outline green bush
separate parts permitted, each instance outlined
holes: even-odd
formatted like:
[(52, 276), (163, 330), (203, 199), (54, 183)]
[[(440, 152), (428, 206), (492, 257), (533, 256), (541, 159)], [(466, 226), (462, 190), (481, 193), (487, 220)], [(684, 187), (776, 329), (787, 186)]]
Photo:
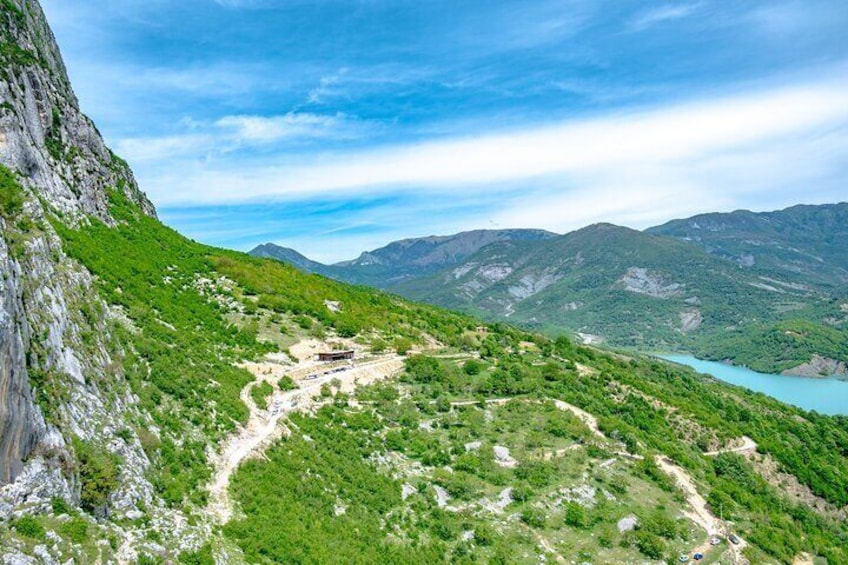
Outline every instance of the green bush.
[(208, 544), (202, 547), (198, 550), (193, 552), (181, 552), (178, 558), (180, 564), (187, 565), (215, 565), (215, 560), (213, 556), (211, 546)]
[(24, 201), (23, 190), (13, 172), (4, 166), (0, 165), (0, 214), (7, 219), (13, 218), (22, 211)]
[(666, 550), (665, 543), (656, 535), (646, 530), (638, 530), (635, 534), (635, 545), (643, 555), (649, 558), (658, 560), (663, 558)]
[(88, 537), (89, 523), (84, 519), (80, 517), (72, 517), (70, 520), (59, 526), (59, 533), (74, 543), (84, 543)]
[(70, 505), (62, 498), (56, 497), (51, 499), (51, 507), (55, 515), (61, 515), (66, 514), (71, 515), (74, 511)]
[(23, 516), (23, 517), (16, 519), (13, 523), (15, 530), (20, 534), (26, 537), (40, 541), (45, 541), (46, 537), (45, 529), (40, 520), (32, 516)]
[(73, 444), (76, 456), (81, 487), (80, 504), (84, 510), (98, 514), (105, 514), (105, 508), (108, 504), (108, 498), (119, 485), (119, 458), (100, 445), (75, 438)]

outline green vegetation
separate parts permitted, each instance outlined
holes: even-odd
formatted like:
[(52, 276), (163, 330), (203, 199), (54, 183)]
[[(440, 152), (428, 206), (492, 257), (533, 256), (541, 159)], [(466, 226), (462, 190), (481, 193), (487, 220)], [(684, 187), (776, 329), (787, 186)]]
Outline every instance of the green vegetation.
[[(731, 351), (735, 363), (759, 371), (769, 373), (779, 373), (809, 362), (814, 354), (835, 360), (848, 361), (848, 326), (833, 326), (806, 320), (793, 319), (779, 322), (765, 328), (758, 325), (745, 327), (737, 331), (716, 333), (703, 340), (699, 345), (693, 344), (693, 348), (701, 357), (709, 359), (721, 359)], [(834, 316), (839, 310), (834, 303), (832, 310)]]
[(109, 495), (118, 487), (119, 459), (113, 454), (97, 444), (75, 439), (73, 445), (78, 467), (78, 471), (81, 487), (80, 504), (83, 509), (97, 515), (104, 515)]
[(0, 165), (0, 213), (5, 219), (9, 220), (13, 219), (22, 211), (24, 202), (23, 195), (23, 190), (13, 172), (4, 166)]
[(22, 517), (14, 521), (13, 525), (15, 529), (19, 534), (37, 541), (42, 542), (46, 541), (46, 532), (44, 526), (38, 518), (31, 516), (22, 516)]
[[(732, 456), (708, 459), (701, 452), (746, 434), (759, 443), (759, 449), (834, 508), (848, 504), (848, 426), (845, 419), (811, 414), (659, 362), (622, 358), (495, 324), (480, 332), (472, 319), (363, 288), (347, 286), (279, 264), (192, 243), (138, 211), (116, 190), (112, 195), (112, 212), (120, 224), (112, 229), (94, 220), (76, 231), (54, 222), (68, 253), (95, 273), (103, 297), (126, 313), (132, 324), (114, 328), (123, 349), (125, 372), (144, 410), (152, 415), (161, 435), (139, 434), (154, 463), (154, 483), (168, 502), (204, 504), (209, 471), (204, 452), (209, 442), (218, 442), (248, 415), (238, 393), (253, 377), (234, 365), (280, 347), (258, 340), (259, 329), (278, 336), (293, 332), (355, 336), (365, 344), (379, 339), (402, 354), (434, 337), (450, 348), (458, 360), (412, 354), (399, 382), (377, 385), (357, 392), (358, 409), (326, 387), (327, 405), (314, 416), (292, 416), (294, 435), (266, 451), (267, 460), (247, 461), (232, 479), (232, 494), (245, 515), (223, 528), (250, 561), (319, 563), (333, 558), (349, 562), (535, 562), (539, 536), (552, 540), (557, 551), (576, 561), (604, 551), (613, 562), (637, 551), (650, 558), (667, 558), (699, 541), (690, 523), (678, 519), (681, 501), (673, 482), (651, 461), (655, 453), (667, 455), (693, 475), (704, 495), (730, 517), (755, 549), (786, 562), (800, 549), (845, 564), (846, 527), (787, 498), (763, 479), (750, 461)], [(505, 488), (513, 488), (508, 510), (522, 518), (504, 524), (479, 509), (482, 500), (496, 501)], [(549, 399), (563, 400), (593, 413), (609, 442), (599, 441), (576, 416), (558, 409)], [(594, 495), (576, 505), (559, 493), (572, 487), (591, 488)], [(494, 462), (495, 445), (507, 445), (518, 464), (512, 468)], [(630, 512), (639, 516), (639, 528), (620, 534), (614, 523)], [(452, 511), (436, 502), (435, 486), (447, 493)], [(254, 398), (261, 406), (270, 385), (254, 385)], [(623, 448), (645, 458), (632, 462), (613, 455)], [(341, 312), (328, 309), (326, 301), (340, 302)], [(205, 559), (202, 552), (184, 559)]]
[(205, 545), (197, 551), (193, 552), (182, 552), (178, 558), (180, 564), (187, 565), (214, 565), (215, 561), (212, 552), (211, 545)]
[[(438, 560), (461, 555), (464, 562), (523, 562), (536, 552), (536, 535), (546, 538), (566, 559), (579, 560), (590, 554), (608, 562), (626, 561), (636, 551), (651, 559), (668, 559), (704, 541), (688, 522), (679, 520), (680, 499), (673, 481), (653, 463), (653, 453), (667, 454), (694, 476), (716, 512), (731, 518), (755, 549), (785, 562), (804, 550), (827, 558), (831, 564), (848, 563), (846, 526), (787, 499), (761, 477), (748, 460), (736, 455), (704, 458), (705, 446), (747, 434), (760, 443), (760, 448), (835, 507), (846, 504), (845, 457), (848, 435), (845, 418), (819, 417), (652, 360), (621, 360), (559, 339), (554, 343), (497, 326), (487, 335), (485, 349), (493, 366), (474, 360), (480, 370), (469, 376), (464, 364), (418, 355), (408, 359), (400, 384), (380, 384), (358, 391), (357, 398), (370, 404), (354, 409), (337, 403), (324, 406), (315, 417), (294, 416), (297, 434), (266, 451), (268, 460), (246, 463), (233, 479), (233, 493), (247, 516), (228, 525), (226, 531), (253, 561), (264, 555), (272, 562), (321, 562), (329, 548), (346, 562), (406, 562), (406, 550)], [(621, 442), (621, 447), (598, 441), (580, 420), (544, 399), (559, 398), (596, 414), (604, 434)], [(495, 500), (506, 487), (514, 489), (507, 513), (519, 515), (519, 522), (505, 522), (479, 505)], [(507, 445), (518, 466), (506, 468), (495, 463), (493, 445)], [(567, 488), (588, 489), (593, 497), (550, 505)], [(620, 534), (615, 523), (628, 514), (639, 516), (636, 530)], [(624, 447), (645, 457), (640, 461), (616, 460), (611, 451)], [(519, 354), (521, 340), (536, 340), (539, 354)], [(436, 504), (435, 485), (445, 490), (452, 512)], [(575, 362), (595, 368), (592, 376), (575, 372)], [(399, 496), (404, 482), (416, 494)], [(506, 397), (512, 402), (484, 403)], [(614, 466), (600, 465), (612, 456)], [(294, 509), (284, 514), (275, 513), (278, 508)]]
[[(234, 364), (276, 349), (272, 344), (257, 341), (257, 324), (244, 314), (236, 324), (224, 301), (257, 302), (263, 311), (307, 318), (323, 327), (401, 335), (409, 342), (420, 341), (425, 330), (446, 343), (458, 343), (474, 322), (462, 316), (447, 313), (432, 307), (414, 305), (369, 289), (345, 286), (327, 279), (305, 275), (281, 264), (209, 247), (190, 241), (144, 214), (118, 190), (110, 192), (111, 212), (120, 224), (114, 229), (95, 219), (79, 229), (72, 229), (55, 219), (52, 224), (63, 239), (66, 252), (96, 275), (103, 299), (123, 310), (132, 322), (132, 327), (116, 327), (126, 377), (140, 400), (140, 408), (151, 414), (162, 436), (145, 441), (154, 464), (153, 482), (160, 494), (173, 505), (189, 500), (196, 504), (205, 504), (206, 494), (202, 487), (210, 476), (204, 452), (205, 442), (189, 431), (198, 429), (201, 438), (217, 443), (239, 423), (245, 423), (248, 413), (238, 394), (253, 377)], [(343, 302), (343, 312), (331, 312), (323, 302), (329, 299)], [(235, 291), (223, 287), (216, 282), (223, 274), (238, 285)]]
[[(601, 223), (556, 238), (514, 234), (477, 248), (461, 234), (449, 239), (452, 253), (461, 247), (477, 251), (454, 262), (430, 258), (435, 264), (421, 262), (438, 244), (422, 240), (407, 253), (394, 244), (373, 253), (382, 258), (379, 264), (319, 265), (287, 249), (267, 245), (255, 250), (349, 282), (364, 282), (410, 298), (461, 310), (489, 320), (502, 320), (553, 336), (577, 332), (602, 336), (610, 345), (651, 351), (664, 350), (684, 351), (715, 360), (730, 359), (762, 372), (779, 372), (806, 363), (816, 354), (848, 363), (848, 317), (841, 306), (848, 303), (845, 288), (848, 203), (831, 205), (800, 206), (773, 213), (708, 214), (695, 220), (679, 220), (643, 232)], [(489, 268), (499, 269), (508, 264), (513, 269), (494, 279), (486, 274)], [(717, 229), (703, 229), (712, 223)]]
[(264, 381), (253, 386), (251, 390), (251, 395), (254, 402), (259, 408), (266, 408), (270, 395), (274, 392), (274, 387), (269, 383)]

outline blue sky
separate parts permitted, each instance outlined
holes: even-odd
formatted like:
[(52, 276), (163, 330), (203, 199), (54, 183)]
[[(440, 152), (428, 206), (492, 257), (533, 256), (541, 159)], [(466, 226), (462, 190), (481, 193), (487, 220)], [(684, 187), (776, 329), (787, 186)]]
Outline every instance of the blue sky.
[(481, 228), (532, 227), (564, 232), (603, 220), (639, 228), (706, 211), (769, 210), (794, 204), (845, 201), (848, 187), (848, 5), (842, 0), (812, 0), (643, 2), (632, 0), (487, 1), (327, 0), (42, 0), (84, 111), (93, 118), (111, 146), (129, 161), (163, 219), (187, 235), (204, 242), (245, 250), (268, 240), (292, 247), (319, 261), (343, 260), (395, 239)]

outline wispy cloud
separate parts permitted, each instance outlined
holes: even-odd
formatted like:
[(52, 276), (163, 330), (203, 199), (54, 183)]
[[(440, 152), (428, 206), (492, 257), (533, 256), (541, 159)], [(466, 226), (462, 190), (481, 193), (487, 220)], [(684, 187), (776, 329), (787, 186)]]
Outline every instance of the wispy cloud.
[(548, 127), (500, 133), (478, 134), (471, 137), (337, 154), (321, 153), (306, 159), (299, 154), (297, 164), (281, 159), (272, 164), (245, 172), (214, 168), (180, 180), (167, 175), (154, 184), (180, 187), (160, 197), (171, 203), (175, 200), (221, 202), (350, 191), (375, 190), (408, 186), (455, 189), (550, 176), (579, 176), (602, 171), (622, 171), (620, 182), (626, 187), (627, 171), (648, 166), (670, 168), (748, 147), (794, 143), (800, 146), (814, 142), (819, 133), (848, 122), (848, 91), (844, 82), (823, 82), (803, 86), (674, 106), (667, 108), (579, 121), (571, 121)]
[[(176, 215), (175, 226), (209, 242), (244, 247), (254, 238), (284, 238), (323, 257), (383, 238), (467, 229), (489, 224), (545, 227), (559, 232), (600, 219), (638, 225), (686, 214), (744, 206), (777, 207), (798, 202), (844, 198), (848, 130), (846, 85), (821, 78), (846, 76), (848, 11), (843, 0), (754, 0), (737, 4), (712, 0), (537, 0), (471, 0), (453, 3), (328, 0), (200, 0), (184, 2), (161, 0), (40, 0), (58, 38), (82, 106), (109, 140), (132, 164), (143, 187), (164, 210), (195, 205), (209, 211), (202, 229)], [(316, 206), (333, 211), (317, 217), (309, 212)], [(298, 232), (279, 233), (283, 225), (297, 226)], [(367, 202), (363, 209), (351, 210), (351, 202)], [(256, 221), (268, 209), (276, 215)]]
[(291, 112), (281, 116), (269, 116), (233, 115), (220, 118), (211, 123), (186, 120), (181, 123), (183, 132), (175, 135), (133, 138), (124, 138), (118, 141), (116, 147), (117, 151), (133, 162), (172, 160), (182, 158), (206, 158), (212, 155), (222, 155), (242, 148), (306, 142), (317, 140), (349, 140), (363, 134), (369, 126), (340, 114), (333, 116)]
[(628, 27), (632, 31), (642, 31), (650, 27), (670, 21), (686, 18), (692, 15), (703, 6), (702, 2), (678, 2), (664, 4), (657, 7), (653, 7), (642, 12), (631, 20)]
[(282, 116), (267, 117), (257, 116), (227, 116), (216, 121), (214, 125), (223, 130), (236, 141), (247, 143), (269, 143), (287, 139), (298, 138), (345, 137), (353, 134), (354, 125), (342, 114), (338, 114), (331, 116), (319, 115), (308, 113), (294, 113), (290, 112)]

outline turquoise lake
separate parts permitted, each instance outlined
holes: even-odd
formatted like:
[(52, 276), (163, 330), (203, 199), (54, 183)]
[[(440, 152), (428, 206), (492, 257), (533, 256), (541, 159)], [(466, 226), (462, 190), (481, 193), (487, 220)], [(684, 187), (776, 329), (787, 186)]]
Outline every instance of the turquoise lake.
[(690, 356), (680, 355), (662, 355), (661, 358), (691, 367), (701, 373), (706, 373), (726, 382), (768, 395), (788, 404), (830, 415), (848, 414), (848, 382), (834, 378), (812, 378), (767, 374), (760, 373), (743, 368), (720, 363), (700, 360)]

